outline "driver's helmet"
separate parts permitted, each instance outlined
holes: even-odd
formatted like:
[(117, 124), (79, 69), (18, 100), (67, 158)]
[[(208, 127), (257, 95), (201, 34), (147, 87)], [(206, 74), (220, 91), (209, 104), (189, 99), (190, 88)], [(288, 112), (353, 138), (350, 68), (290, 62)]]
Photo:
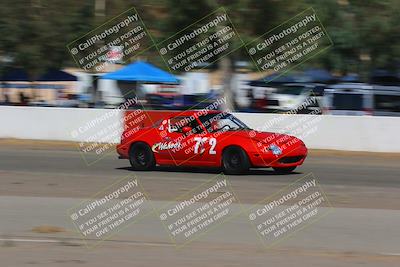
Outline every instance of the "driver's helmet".
[(167, 120), (163, 120), (158, 129), (161, 131), (162, 131), (168, 126), (166, 125), (170, 122)]
[(211, 129), (212, 131), (216, 131), (220, 128), (219, 125), (218, 121), (212, 121), (211, 124)]

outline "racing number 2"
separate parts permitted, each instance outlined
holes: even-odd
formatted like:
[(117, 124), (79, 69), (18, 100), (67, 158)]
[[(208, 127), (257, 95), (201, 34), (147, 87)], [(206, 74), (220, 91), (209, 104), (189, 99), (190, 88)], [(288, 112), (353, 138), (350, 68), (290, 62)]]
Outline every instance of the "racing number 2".
[[(206, 137), (195, 137), (194, 139), (196, 142), (194, 148), (194, 154), (201, 154), (205, 152), (204, 144), (207, 142), (208, 138)], [(216, 154), (215, 147), (217, 143), (216, 139), (214, 138), (210, 138), (208, 143), (211, 146), (209, 150), (209, 154)], [(200, 150), (199, 152), (199, 148), (201, 146)]]

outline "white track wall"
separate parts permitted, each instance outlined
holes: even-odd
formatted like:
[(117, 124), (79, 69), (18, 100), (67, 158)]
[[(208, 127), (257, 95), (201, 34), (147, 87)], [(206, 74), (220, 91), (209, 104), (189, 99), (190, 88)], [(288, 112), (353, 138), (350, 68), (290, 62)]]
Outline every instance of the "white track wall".
[[(344, 116), (322, 115), (315, 116), (305, 115), (284, 115), (260, 114), (238, 113), (237, 116), (252, 128), (259, 128), (264, 129), (265, 121), (273, 121), (274, 118), (285, 116), (289, 117), (269, 128), (270, 131), (277, 131), (294, 135), (300, 137), (310, 149), (327, 149), (351, 151), (390, 152), (400, 152), (400, 139), (396, 138), (400, 132), (400, 117), (383, 117), (361, 116)], [(300, 134), (296, 134), (298, 127), (294, 127), (294, 131), (285, 131), (286, 126), (295, 125), (299, 122), (303, 122), (308, 125)], [(315, 131), (310, 130), (314, 128)]]
[(69, 108), (27, 107), (0, 107), (0, 138), (34, 139), (45, 140), (74, 141), (84, 141), (85, 135), (79, 135), (74, 139), (72, 132), (78, 130), (97, 118), (101, 118), (111, 112), (117, 113), (109, 119), (105, 120), (101, 124), (94, 127), (99, 130), (106, 128), (107, 124), (122, 118), (122, 112), (110, 109), (91, 109)]
[[(400, 152), (400, 141), (397, 137), (400, 132), (400, 118), (394, 117), (376, 117), (366, 116), (362, 117), (350, 116), (333, 116), (327, 115), (321, 116), (295, 115), (258, 114), (252, 113), (237, 113), (234, 114), (252, 128), (267, 131), (276, 131), (295, 135), (301, 138), (310, 149), (327, 149), (353, 151), (392, 152)], [(29, 107), (9, 107), (0, 107), (0, 138), (34, 139), (43, 140), (78, 141), (82, 141), (86, 138), (81, 135), (74, 136), (73, 132), (97, 118), (108, 118), (96, 125), (97, 129), (105, 128), (111, 123), (122, 118), (124, 112), (120, 111), (97, 109), (51, 108)], [(117, 133), (120, 134), (121, 128)]]

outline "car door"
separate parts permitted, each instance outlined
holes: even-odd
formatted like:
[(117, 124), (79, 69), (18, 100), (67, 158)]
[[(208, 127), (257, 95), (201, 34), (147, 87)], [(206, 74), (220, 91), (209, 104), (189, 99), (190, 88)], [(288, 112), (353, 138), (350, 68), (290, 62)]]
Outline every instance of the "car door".
[(200, 166), (215, 165), (217, 158), (217, 137), (216, 132), (213, 132), (213, 124), (217, 122), (213, 121), (214, 115), (209, 116), (199, 116), (203, 119), (198, 120), (201, 130), (194, 133), (190, 140), (192, 145), (188, 155), (190, 164)]
[(216, 160), (216, 153), (217, 139), (211, 134), (207, 132), (207, 133), (199, 135), (195, 135), (193, 138), (193, 146), (192, 155), (190, 159), (192, 164), (195, 165), (209, 165), (210, 163), (214, 163)]
[[(209, 155), (214, 153), (212, 149), (210, 153), (210, 135), (206, 130), (201, 124), (199, 120), (191, 116), (192, 120), (186, 119), (187, 123), (180, 129), (177, 131), (184, 137), (180, 139), (181, 150), (177, 151), (175, 156), (179, 161), (178, 165), (199, 166), (206, 165), (210, 160)], [(211, 146), (213, 146), (213, 141), (211, 141)]]
[(160, 125), (159, 129), (161, 138), (161, 142), (158, 143), (153, 146), (153, 152), (158, 154), (158, 158), (162, 161), (168, 161), (165, 163), (173, 164), (178, 166), (189, 162), (189, 161), (193, 155), (192, 146), (194, 142), (194, 137), (199, 131), (200, 127), (196, 119), (192, 116), (173, 116), (163, 121)]
[(157, 154), (157, 158), (163, 163), (171, 164), (179, 159), (182, 134), (176, 124), (176, 121), (174, 117), (169, 117), (161, 122), (158, 128), (160, 137), (160, 141), (153, 144), (152, 148), (153, 152)]

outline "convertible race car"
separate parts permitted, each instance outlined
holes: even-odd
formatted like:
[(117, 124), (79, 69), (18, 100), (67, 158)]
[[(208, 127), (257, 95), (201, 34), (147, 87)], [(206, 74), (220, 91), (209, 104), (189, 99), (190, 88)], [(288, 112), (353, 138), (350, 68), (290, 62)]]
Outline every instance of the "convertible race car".
[(276, 171), (282, 173), (292, 172), (295, 168), (303, 163), (307, 155), (307, 149), (304, 143), (298, 138), (288, 135), (269, 132), (260, 132), (251, 129), (232, 114), (220, 111), (197, 111), (193, 110), (176, 113), (172, 113), (148, 127), (126, 128), (121, 137), (121, 142), (117, 147), (119, 158), (128, 159), (135, 170), (152, 170), (156, 165), (169, 166), (218, 167), (228, 174), (237, 174), (244, 173), (250, 168), (260, 168), (271, 167)]

